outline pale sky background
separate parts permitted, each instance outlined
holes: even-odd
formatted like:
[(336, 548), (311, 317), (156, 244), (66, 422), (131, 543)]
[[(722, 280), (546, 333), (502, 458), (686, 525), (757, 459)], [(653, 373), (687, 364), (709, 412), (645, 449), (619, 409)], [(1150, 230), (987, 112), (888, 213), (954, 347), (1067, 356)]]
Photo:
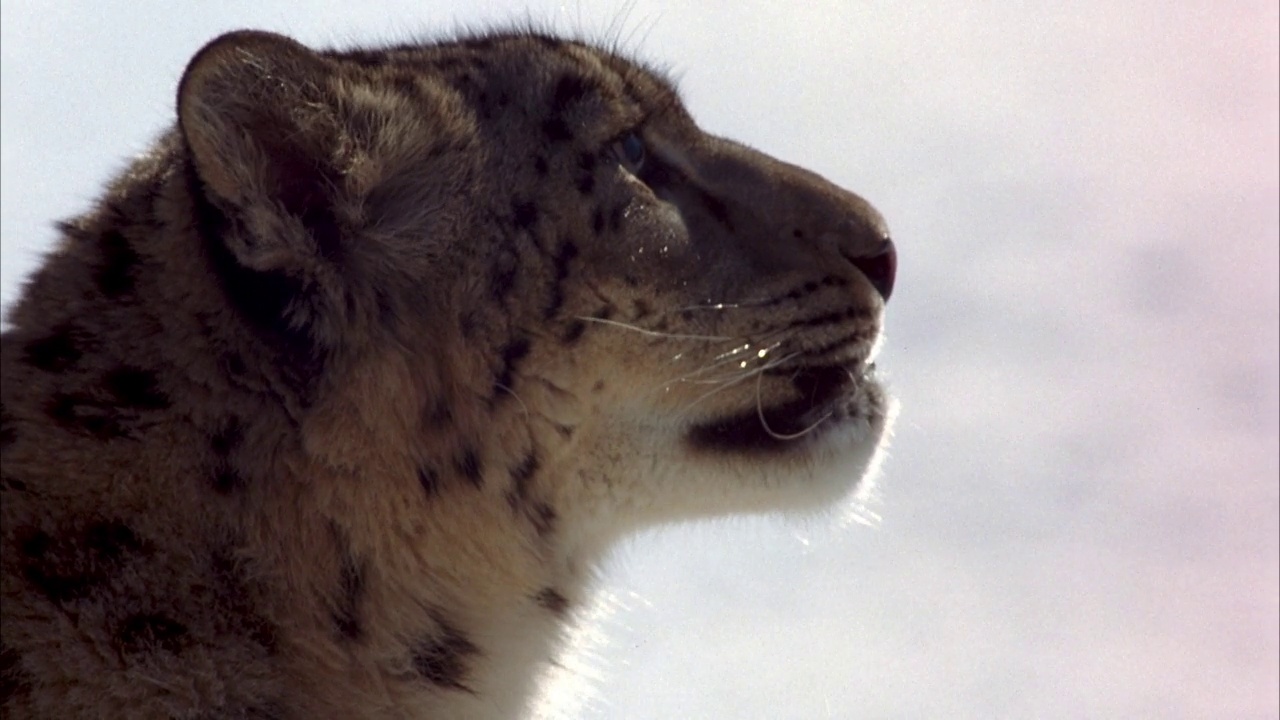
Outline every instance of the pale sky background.
[(869, 526), (822, 520), (739, 519), (659, 531), (626, 545), (602, 571), (600, 606), (569, 662), (590, 685), (562, 684), (571, 716), (593, 720), (643, 718), (1079, 718), (1280, 718), (1280, 439), (1280, 180), (1276, 2), (1062, 2), (1058, 3), (732, 2), (574, 2), (4, 2), (0, 9), (0, 228), (5, 305), (54, 235), (51, 222), (83, 211), (105, 181), (172, 120), (174, 87), (191, 53), (221, 31), (248, 26), (283, 31), (311, 44), (374, 42), (527, 16), (600, 35), (614, 22), (636, 53), (674, 68), (692, 112), (704, 127), (815, 170), (872, 200), (891, 222), (902, 261), (881, 362), (904, 406)]

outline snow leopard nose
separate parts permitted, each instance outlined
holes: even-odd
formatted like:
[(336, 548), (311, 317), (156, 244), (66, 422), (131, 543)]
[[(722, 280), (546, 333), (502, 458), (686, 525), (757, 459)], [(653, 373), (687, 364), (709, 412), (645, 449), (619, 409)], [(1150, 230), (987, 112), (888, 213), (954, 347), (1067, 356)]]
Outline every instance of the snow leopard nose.
[(853, 264), (869, 281), (886, 303), (892, 292), (895, 280), (897, 264), (897, 255), (895, 246), (891, 239), (884, 238), (868, 253), (860, 255), (851, 255), (842, 250), (841, 254)]
[(867, 205), (866, 217), (848, 218), (840, 222), (837, 230), (825, 232), (822, 238), (827, 244), (828, 252), (833, 250), (861, 272), (886, 303), (893, 290), (897, 267), (897, 255), (895, 245), (888, 236), (887, 229), (877, 213)]

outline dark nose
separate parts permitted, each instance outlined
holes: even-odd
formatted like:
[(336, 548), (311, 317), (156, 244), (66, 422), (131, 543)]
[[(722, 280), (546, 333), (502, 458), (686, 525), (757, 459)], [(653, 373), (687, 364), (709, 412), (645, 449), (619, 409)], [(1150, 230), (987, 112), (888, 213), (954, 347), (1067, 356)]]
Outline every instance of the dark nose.
[(855, 255), (847, 251), (842, 251), (843, 255), (860, 271), (864, 274), (886, 303), (892, 292), (896, 274), (897, 258), (894, 243), (886, 237), (870, 252)]

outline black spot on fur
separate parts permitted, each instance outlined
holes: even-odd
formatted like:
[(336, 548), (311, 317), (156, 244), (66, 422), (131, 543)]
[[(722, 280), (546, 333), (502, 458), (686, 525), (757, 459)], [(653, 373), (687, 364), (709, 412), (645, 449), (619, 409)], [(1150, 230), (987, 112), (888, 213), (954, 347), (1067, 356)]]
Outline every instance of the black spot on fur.
[(598, 207), (593, 210), (592, 221), (591, 220), (593, 234), (598, 235), (603, 233), (605, 226), (605, 219), (602, 210)]
[(513, 489), (506, 492), (504, 496), (513, 514), (518, 516), (522, 511), (525, 500), (519, 496), (515, 489)]
[(531, 202), (518, 202), (513, 204), (513, 222), (516, 227), (523, 230), (529, 230), (538, 222), (539, 216), (538, 208)]
[(536, 474), (540, 465), (539, 459), (535, 453), (531, 452), (524, 458), (520, 465), (511, 470), (511, 477), (515, 494), (519, 498), (523, 498), (527, 495), (529, 483)]
[(113, 562), (120, 561), (126, 554), (138, 552), (143, 549), (143, 544), (132, 529), (123, 523), (116, 521), (107, 521), (90, 524), (85, 533), (85, 544), (88, 549), (103, 558)]
[(543, 155), (535, 156), (533, 165), (536, 173), (541, 176), (546, 176), (549, 171), (549, 166), (547, 160)]
[(420, 466), (417, 471), (418, 480), (429, 498), (433, 497), (439, 493), (440, 489), (440, 480), (438, 472), (430, 467)]
[(560, 77), (552, 93), (551, 104), (552, 110), (558, 114), (563, 113), (568, 110), (570, 106), (583, 100), (591, 91), (591, 86), (586, 83), (582, 77), (574, 74), (567, 74)]
[(51, 419), (66, 430), (86, 434), (99, 440), (107, 440), (115, 438), (126, 437), (127, 433), (118, 419), (103, 402), (89, 395), (81, 393), (55, 393), (50, 399), (46, 409)]
[(567, 613), (568, 609), (569, 603), (566, 597), (554, 588), (548, 587), (539, 592), (534, 598), (536, 603), (557, 617), (562, 617)]
[(539, 537), (545, 538), (554, 532), (558, 516), (555, 510), (548, 504), (544, 502), (537, 502), (532, 506), (530, 518)]
[(435, 61), (435, 66), (441, 71), (445, 73), (465, 68), (467, 64), (461, 57), (444, 57)]
[(514, 287), (519, 264), (519, 257), (509, 249), (503, 249), (496, 257), (490, 271), (490, 288), (493, 299), (502, 303)]
[(340, 554), (339, 587), (332, 618), (341, 636), (349, 640), (357, 640), (363, 636), (364, 628), (359, 614), (365, 591), (365, 581), (363, 569), (353, 556), (345, 535), (335, 526), (333, 530)]
[(423, 94), (422, 89), (414, 77), (408, 74), (396, 74), (391, 79), (391, 84), (399, 94), (415, 102), (422, 102)]
[(166, 615), (158, 613), (141, 613), (127, 617), (116, 630), (116, 639), (122, 651), (134, 653), (149, 653), (162, 650), (177, 654), (190, 642), (187, 626)]
[(474, 449), (466, 449), (457, 460), (455, 464), (457, 471), (473, 485), (478, 488), (482, 485), (482, 469), (480, 461), (477, 454)]
[(11, 417), (2, 403), (0, 403), (0, 448), (6, 448), (12, 444), (17, 438), (17, 433), (16, 428)]
[(562, 342), (569, 344), (575, 343), (581, 338), (585, 331), (585, 323), (580, 320), (573, 320), (567, 327), (561, 338)]
[(492, 120), (495, 111), (493, 107), (493, 103), (488, 93), (482, 91), (475, 94), (475, 105), (477, 109), (477, 113), (480, 120), (486, 122)]
[(451, 425), (453, 421), (453, 412), (448, 402), (441, 398), (437, 398), (428, 402), (423, 409), (422, 418), (424, 425), (435, 428)]
[(411, 649), (411, 661), (416, 672), (426, 681), (439, 688), (468, 692), (472, 692), (467, 683), (470, 672), (470, 663), (480, 650), (464, 634), (449, 624), (436, 619), (440, 629), (438, 634), (421, 642)]
[(216, 457), (225, 458), (239, 446), (243, 439), (243, 427), (240, 418), (231, 415), (211, 438), (210, 448)]
[(229, 494), (239, 490), (246, 486), (246, 480), (235, 466), (230, 456), (239, 446), (243, 439), (243, 428), (239, 418), (232, 416), (212, 435), (210, 442), (210, 450), (214, 456), (213, 487), (219, 494)]
[(24, 575), (28, 582), (52, 602), (65, 603), (85, 598), (97, 588), (115, 578), (123, 566), (131, 557), (150, 553), (152, 547), (140, 539), (128, 526), (116, 521), (93, 522), (81, 532), (73, 532), (59, 538), (54, 538), (44, 531), (34, 529), (27, 531), (18, 543)]
[(591, 174), (581, 174), (576, 182), (576, 187), (581, 194), (588, 195), (594, 191), (595, 177)]
[(553, 283), (550, 289), (550, 297), (546, 308), (544, 311), (544, 319), (550, 319), (554, 318), (562, 306), (564, 301), (564, 291), (561, 283), (558, 278)]
[(566, 122), (560, 118), (550, 118), (541, 123), (541, 130), (549, 142), (558, 143), (571, 140), (574, 136), (572, 131)]
[(106, 373), (101, 380), (101, 387), (89, 392), (67, 393), (54, 393), (47, 406), (48, 415), (58, 424), (68, 430), (82, 433), (103, 440), (130, 436), (131, 429), (136, 429), (137, 413), (161, 410), (169, 408), (169, 398), (159, 388), (154, 372), (128, 366), (124, 366)]
[(464, 339), (469, 340), (473, 339), (476, 333), (481, 326), (478, 310), (473, 306), (465, 307), (458, 322), (460, 331)]
[(722, 201), (715, 197), (705, 192), (699, 192), (699, 199), (706, 210), (714, 219), (726, 228), (730, 232), (734, 231), (734, 225), (731, 219), (727, 205)]
[(6, 646), (0, 644), (0, 708), (4, 706), (10, 699), (31, 692), (31, 681), (29, 676), (23, 668), (21, 657), (17, 652)]
[(378, 310), (378, 314), (379, 324), (386, 329), (395, 329), (399, 314), (396, 308), (396, 304), (386, 290), (382, 288), (375, 289), (375, 300)]
[(113, 394), (115, 399), (120, 406), (146, 410), (161, 410), (169, 407), (170, 401), (166, 394), (159, 390), (156, 376), (154, 372), (134, 367), (124, 366), (107, 373), (103, 379), (104, 386)]
[(520, 360), (527, 356), (530, 350), (530, 341), (526, 338), (517, 338), (506, 345), (502, 351), (502, 366), (496, 377), (493, 390), (494, 399), (512, 390), (513, 374)]
[(564, 290), (563, 285), (569, 274), (570, 264), (579, 253), (579, 249), (572, 241), (566, 240), (561, 245), (554, 259), (553, 271), (554, 275), (551, 286), (551, 296), (544, 312), (544, 318), (551, 319), (557, 314), (564, 302)]
[(212, 480), (213, 490), (222, 495), (230, 495), (239, 491), (247, 486), (247, 481), (237, 469), (228, 463), (224, 462), (217, 465), (213, 473)]
[(72, 327), (67, 325), (60, 325), (48, 336), (29, 342), (24, 349), (24, 356), (27, 363), (36, 368), (46, 372), (61, 373), (73, 367), (82, 357), (82, 350), (77, 339), (78, 332)]
[(107, 230), (101, 237), (100, 244), (102, 255), (94, 275), (95, 282), (100, 292), (108, 299), (116, 299), (134, 290), (135, 283), (134, 270), (140, 262), (140, 257), (121, 233), (116, 230)]
[(28, 532), (19, 542), (18, 549), (20, 554), (26, 558), (39, 560), (44, 557), (53, 543), (50, 535), (42, 530), (36, 530)]

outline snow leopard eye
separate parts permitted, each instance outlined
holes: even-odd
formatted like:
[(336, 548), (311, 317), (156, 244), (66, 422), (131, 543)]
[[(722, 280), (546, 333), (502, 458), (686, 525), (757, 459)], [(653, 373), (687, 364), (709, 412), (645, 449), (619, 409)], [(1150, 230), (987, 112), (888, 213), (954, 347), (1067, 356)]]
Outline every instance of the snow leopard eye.
[(647, 151), (644, 141), (635, 131), (627, 133), (614, 143), (613, 148), (615, 154), (626, 169), (633, 174), (638, 173), (642, 167), (647, 156)]

